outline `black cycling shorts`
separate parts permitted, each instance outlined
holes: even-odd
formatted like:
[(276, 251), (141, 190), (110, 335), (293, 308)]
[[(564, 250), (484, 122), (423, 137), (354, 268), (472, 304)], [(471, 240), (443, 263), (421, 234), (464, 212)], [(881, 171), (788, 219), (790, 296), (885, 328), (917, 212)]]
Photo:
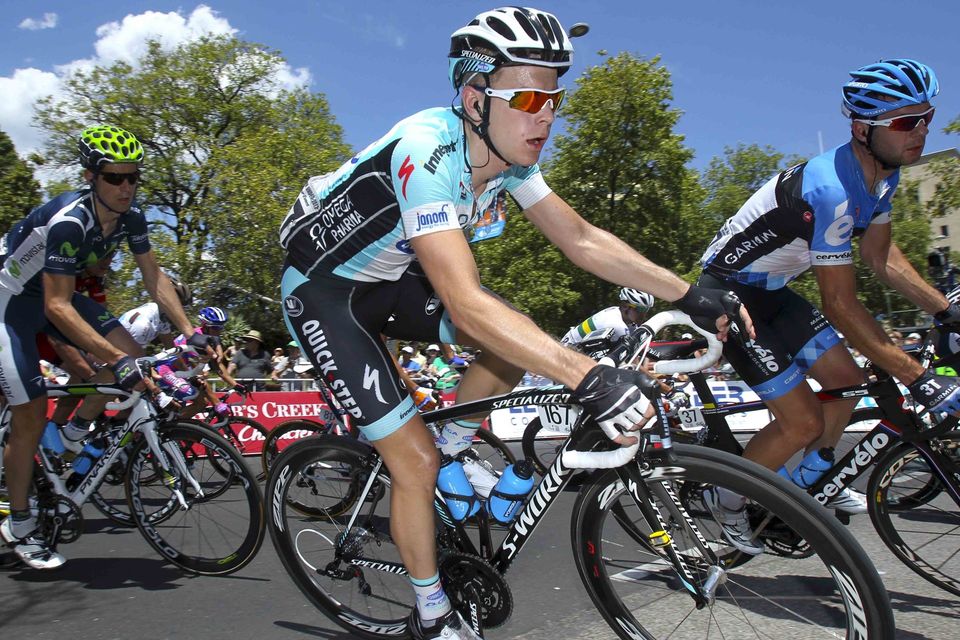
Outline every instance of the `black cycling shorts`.
[(770, 290), (762, 289), (745, 284), (721, 279), (709, 273), (703, 273), (697, 282), (697, 286), (733, 291), (745, 305), (754, 323), (756, 339), (747, 343), (746, 348), (731, 339), (724, 343), (723, 354), (743, 380), (765, 401), (781, 397), (805, 380), (805, 372), (828, 350), (842, 341), (824, 315), (807, 300), (789, 288)]
[(329, 389), (369, 440), (375, 440), (388, 436), (409, 420), (417, 409), (401, 380), (381, 336), (410, 340), (456, 343), (456, 333), (448, 314), (417, 263), (413, 263), (398, 281), (362, 282), (349, 280), (330, 274), (306, 276), (290, 265), (285, 266), (281, 284), (284, 318), (288, 329)]

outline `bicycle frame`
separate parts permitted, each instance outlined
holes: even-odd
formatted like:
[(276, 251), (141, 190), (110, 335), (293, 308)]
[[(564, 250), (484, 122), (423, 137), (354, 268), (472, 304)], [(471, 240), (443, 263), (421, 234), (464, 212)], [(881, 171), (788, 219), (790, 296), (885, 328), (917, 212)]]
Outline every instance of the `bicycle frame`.
[[(434, 507), (445, 527), (446, 545), (488, 560), (499, 574), (505, 574), (563, 489), (574, 475), (583, 470), (566, 465), (561, 454), (568, 449), (577, 450), (607, 441), (593, 422), (588, 426), (581, 413), (549, 470), (531, 491), (527, 500), (510, 525), (506, 526), (506, 535), (497, 548), (493, 548), (490, 523), (485, 511), (481, 510), (476, 517), (480, 540), (479, 549), (470, 538), (464, 523), (453, 518), (438, 488), (435, 494)], [(665, 529), (664, 519), (643, 479), (669, 477), (672, 454), (669, 438), (665, 444), (661, 434), (646, 430), (636, 434), (643, 439), (636, 459), (616, 470), (654, 532)], [(570, 403), (571, 393), (564, 387), (554, 386), (530, 390), (518, 391), (432, 411), (424, 414), (425, 421), (431, 423), (514, 406), (543, 406)], [(643, 536), (639, 540), (672, 564), (684, 585), (698, 605), (710, 602), (722, 572), (718, 564), (715, 579), (698, 588), (688, 565), (671, 543), (657, 545)], [(716, 557), (682, 504), (680, 498), (664, 483), (666, 495), (694, 533), (703, 553), (716, 561)], [(377, 456), (371, 475), (359, 496), (356, 507), (345, 528), (345, 532), (354, 526), (383, 461)], [(406, 568), (401, 564), (350, 557), (349, 563), (398, 574), (406, 575)], [(655, 401), (662, 420), (658, 426), (666, 424), (662, 403)], [(649, 465), (666, 460), (667, 466)]]
[[(946, 457), (933, 455), (929, 441), (957, 427), (957, 418), (947, 417), (931, 428), (925, 428), (917, 413), (903, 410), (904, 396), (893, 378), (884, 375), (875, 382), (818, 392), (817, 397), (822, 402), (827, 402), (869, 397), (874, 398), (884, 416), (875, 427), (858, 440), (856, 444), (807, 490), (819, 503), (825, 505), (830, 499), (855, 483), (884, 452), (902, 442), (910, 443), (919, 451), (956, 502), (960, 505), (960, 468)], [(729, 452), (741, 454), (742, 448), (733, 436), (726, 421), (726, 415), (767, 408), (763, 401), (729, 404), (718, 406), (704, 374), (700, 372), (689, 376), (703, 405), (702, 411), (708, 430), (708, 441)]]

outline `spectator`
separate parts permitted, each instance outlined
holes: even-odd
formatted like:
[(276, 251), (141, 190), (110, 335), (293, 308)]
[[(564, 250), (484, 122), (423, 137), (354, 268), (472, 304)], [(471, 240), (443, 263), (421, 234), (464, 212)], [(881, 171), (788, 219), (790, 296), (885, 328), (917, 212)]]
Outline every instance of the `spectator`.
[(275, 367), (282, 361), (286, 359), (283, 347), (278, 347), (274, 349), (273, 354), (271, 358), (271, 364)]
[(903, 342), (903, 346), (907, 346), (919, 344), (922, 339), (920, 333), (912, 332), (905, 338)]
[(263, 339), (259, 331), (252, 330), (243, 336), (244, 346), (235, 352), (227, 373), (251, 391), (261, 391), (265, 388), (263, 379), (269, 377), (273, 370), (270, 356), (267, 351), (263, 349)]
[(400, 351), (400, 364), (402, 368), (411, 373), (419, 371), (422, 367), (421, 363), (413, 358), (415, 352), (412, 346), (406, 345)]
[(244, 342), (244, 338), (241, 336), (235, 336), (233, 343), (226, 350), (225, 354), (224, 354), (227, 361), (232, 361), (233, 357), (238, 350), (243, 347)]
[(301, 355), (299, 346), (296, 341), (291, 340), (287, 346), (287, 354), (282, 356), (275, 364), (271, 376), (273, 380), (285, 380), (282, 384), (282, 391), (295, 391), (300, 390), (301, 385), (293, 380), (299, 377), (295, 370), (295, 366), (300, 359)]

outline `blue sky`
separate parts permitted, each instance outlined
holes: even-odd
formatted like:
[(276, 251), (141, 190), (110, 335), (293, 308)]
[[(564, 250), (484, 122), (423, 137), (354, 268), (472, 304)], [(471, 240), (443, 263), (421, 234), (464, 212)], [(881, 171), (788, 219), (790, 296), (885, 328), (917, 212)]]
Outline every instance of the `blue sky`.
[[(942, 134), (942, 127), (960, 115), (960, 47), (957, 39), (960, 3), (953, 1), (842, 3), (813, 0), (803, 3), (750, 0), (653, 2), (645, 1), (577, 2), (544, 1), (536, 6), (554, 12), (566, 26), (581, 21), (591, 24), (590, 34), (577, 40), (574, 69), (563, 79), (568, 86), (587, 68), (603, 62), (598, 50), (660, 56), (674, 79), (674, 106), (684, 112), (677, 128), (696, 155), (692, 165), (701, 169), (727, 146), (743, 143), (767, 144), (786, 154), (816, 155), (821, 139), (825, 149), (846, 141), (849, 133), (839, 112), (839, 90), (849, 70), (883, 57), (913, 57), (934, 67), (943, 87), (926, 151), (959, 146), (960, 136)], [(404, 116), (426, 107), (449, 104), (453, 94), (445, 80), (448, 34), (492, 4), (470, 2), (300, 1), (211, 0), (205, 3), (128, 0), (122, 3), (20, 2), (0, 1), (0, 126), (9, 133), (22, 153), (38, 146), (42, 141), (29, 124), (33, 99), (55, 90), (67, 69), (134, 56), (147, 34), (173, 44), (207, 31), (229, 32), (276, 49), (289, 61), (283, 77), (288, 86), (303, 84), (326, 95), (350, 145), (360, 149)]]

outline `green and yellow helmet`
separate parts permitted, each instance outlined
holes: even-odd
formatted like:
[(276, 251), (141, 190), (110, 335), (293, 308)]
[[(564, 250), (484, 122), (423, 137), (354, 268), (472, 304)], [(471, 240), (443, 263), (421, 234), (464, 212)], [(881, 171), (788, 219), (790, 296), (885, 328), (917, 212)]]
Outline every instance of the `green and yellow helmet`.
[(78, 141), (78, 147), (81, 164), (84, 168), (95, 172), (99, 170), (102, 165), (110, 163), (141, 163), (144, 156), (142, 145), (132, 133), (118, 127), (107, 125), (99, 125), (89, 127), (83, 130)]

